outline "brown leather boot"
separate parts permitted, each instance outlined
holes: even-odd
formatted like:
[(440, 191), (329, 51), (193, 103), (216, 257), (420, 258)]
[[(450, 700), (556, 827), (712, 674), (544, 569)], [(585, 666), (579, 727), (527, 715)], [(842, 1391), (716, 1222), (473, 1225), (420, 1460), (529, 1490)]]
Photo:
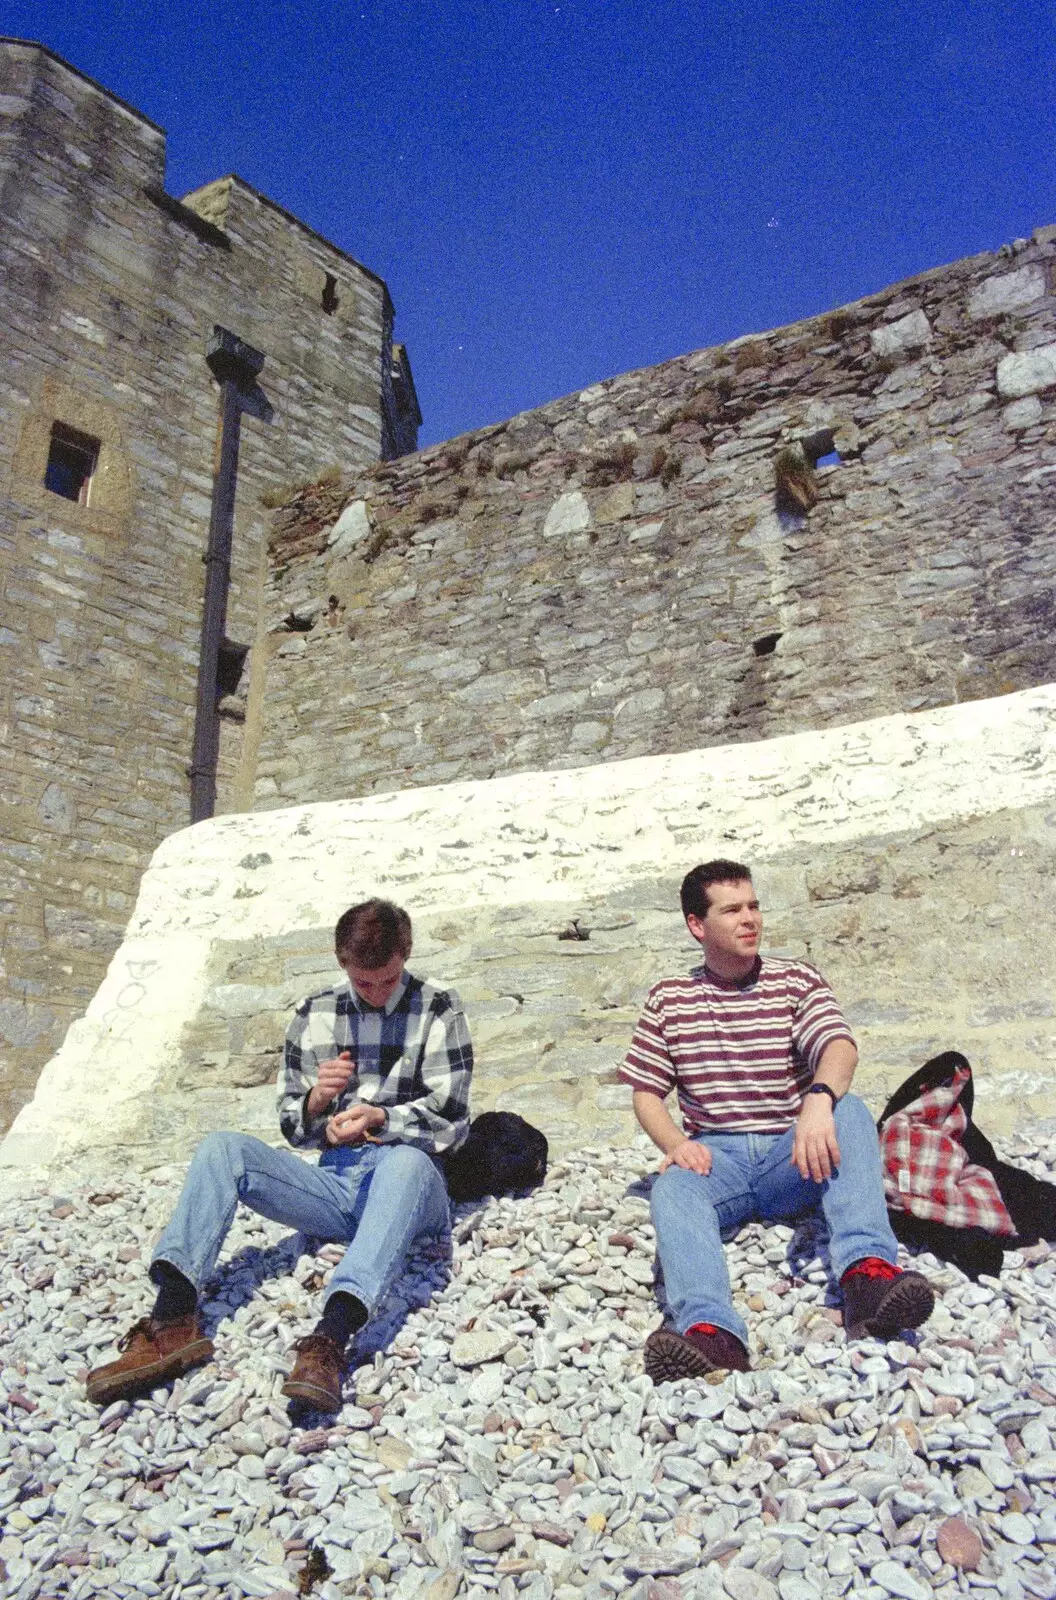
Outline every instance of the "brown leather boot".
[(645, 1372), (655, 1383), (705, 1375), (711, 1372), (730, 1370), (737, 1371), (750, 1371), (748, 1352), (740, 1341), (726, 1330), (704, 1322), (693, 1326), (683, 1335), (669, 1327), (662, 1327), (650, 1334), (645, 1343), (644, 1358)]
[(344, 1352), (336, 1342), (324, 1333), (314, 1332), (296, 1343), (297, 1357), (293, 1371), (282, 1388), (282, 1393), (287, 1398), (326, 1412), (337, 1412), (343, 1407), (342, 1378), (345, 1357)]
[(117, 1360), (93, 1370), (86, 1380), (87, 1399), (103, 1407), (118, 1399), (131, 1397), (211, 1359), (214, 1353), (214, 1343), (204, 1336), (196, 1312), (177, 1320), (161, 1322), (149, 1317), (141, 1319), (120, 1339), (118, 1347), (123, 1353)]
[(873, 1336), (882, 1339), (896, 1338), (902, 1330), (916, 1328), (928, 1318), (934, 1309), (935, 1297), (932, 1288), (920, 1273), (904, 1270), (879, 1258), (870, 1257), (853, 1264), (840, 1279), (844, 1303), (844, 1324), (848, 1340)]

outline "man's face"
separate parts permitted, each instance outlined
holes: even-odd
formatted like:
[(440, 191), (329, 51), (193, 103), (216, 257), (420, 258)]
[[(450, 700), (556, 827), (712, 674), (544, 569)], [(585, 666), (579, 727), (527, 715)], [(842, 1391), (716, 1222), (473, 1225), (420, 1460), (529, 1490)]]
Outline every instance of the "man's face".
[(405, 957), (402, 953), (397, 952), (384, 967), (374, 969), (361, 966), (349, 958), (339, 955), (338, 960), (359, 997), (370, 1006), (380, 1008), (384, 1006), (397, 987), (403, 974)]
[(690, 914), (686, 919), (690, 932), (702, 944), (708, 963), (721, 965), (732, 957), (750, 963), (754, 961), (762, 935), (762, 916), (754, 889), (749, 879), (711, 884), (706, 890), (708, 906), (704, 919)]

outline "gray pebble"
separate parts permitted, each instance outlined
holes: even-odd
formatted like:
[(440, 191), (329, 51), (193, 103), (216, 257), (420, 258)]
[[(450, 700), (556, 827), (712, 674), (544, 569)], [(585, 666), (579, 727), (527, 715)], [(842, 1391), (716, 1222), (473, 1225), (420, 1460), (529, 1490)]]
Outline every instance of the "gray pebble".
[(888, 1593), (898, 1597), (902, 1600), (931, 1600), (931, 1589), (923, 1580), (913, 1575), (908, 1568), (898, 1562), (890, 1560), (882, 1560), (873, 1565), (871, 1572), (871, 1579)]
[[(704, 1600), (836, 1600), (863, 1574), (873, 1591), (912, 1600), (954, 1595), (930, 1538), (937, 1521), (972, 1502), (993, 1520), (999, 1600), (1049, 1600), (1049, 1563), (1040, 1546), (1056, 1543), (1054, 1411), (1024, 1393), (1056, 1334), (1056, 1294), (1027, 1260), (1010, 1256), (997, 1291), (943, 1269), (939, 1311), (912, 1341), (854, 1346), (820, 1311), (825, 1269), (810, 1264), (803, 1286), (788, 1283), (788, 1231), (749, 1225), (726, 1248), (739, 1295), (763, 1294), (773, 1310), (749, 1313), (755, 1371), (655, 1388), (642, 1373), (642, 1342), (656, 1323), (647, 1201), (627, 1187), (656, 1167), (640, 1147), (557, 1163), (542, 1190), (456, 1217), (455, 1276), (424, 1250), (373, 1320), (342, 1411), (310, 1432), (293, 1427), (279, 1391), (293, 1344), (319, 1314), (313, 1275), (332, 1266), (340, 1247), (301, 1257), (280, 1227), (239, 1215), (209, 1309), (217, 1315), (217, 1361), (141, 1399), (96, 1412), (68, 1372), (101, 1362), (150, 1301), (142, 1262), (120, 1262), (114, 1243), (151, 1236), (175, 1201), (180, 1171), (125, 1185), (120, 1208), (90, 1206), (78, 1190), (70, 1217), (54, 1219), (47, 1198), (0, 1210), (0, 1227), (16, 1243), (0, 1254), (0, 1290), (10, 1322), (0, 1363), (0, 1551), (14, 1588), (40, 1594), (67, 1572), (56, 1553), (91, 1551), (107, 1593), (165, 1594), (178, 1585), (196, 1600), (293, 1588), (285, 1541), (321, 1542), (336, 1573), (318, 1592), (327, 1600), (372, 1561), (383, 1563), (369, 1584), (397, 1599), (448, 1600), (460, 1583), (475, 1600), (598, 1600), (622, 1590)], [(1039, 1507), (1025, 1512), (1006, 1510), (1005, 1491), (1025, 1478)], [(498, 1572), (519, 1546), (539, 1570)], [(1048, 1171), (1056, 1164), (1056, 1132), (1038, 1135)], [(1026, 1456), (1013, 1465), (1002, 1437), (1017, 1433)], [(608, 1246), (609, 1235), (630, 1235), (635, 1248)], [(76, 1558), (66, 1587), (80, 1584)], [(255, 1263), (277, 1261), (270, 1278)]]
[(1010, 1512), (999, 1519), (998, 1525), (1004, 1538), (1018, 1546), (1027, 1546), (1034, 1543), (1036, 1535), (1035, 1527), (1027, 1516), (1018, 1512)]

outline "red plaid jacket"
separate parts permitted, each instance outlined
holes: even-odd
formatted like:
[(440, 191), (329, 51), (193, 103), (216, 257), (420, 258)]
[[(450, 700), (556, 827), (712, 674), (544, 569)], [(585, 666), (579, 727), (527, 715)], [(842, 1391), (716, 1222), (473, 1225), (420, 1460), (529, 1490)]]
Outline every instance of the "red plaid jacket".
[(924, 1092), (906, 1108), (890, 1116), (881, 1127), (880, 1138), (886, 1201), (890, 1208), (955, 1228), (978, 1227), (997, 1235), (1013, 1235), (1017, 1232), (994, 1177), (986, 1168), (968, 1161), (960, 1141), (969, 1122), (959, 1098), (971, 1080), (971, 1072), (965, 1067), (955, 1072), (952, 1082)]

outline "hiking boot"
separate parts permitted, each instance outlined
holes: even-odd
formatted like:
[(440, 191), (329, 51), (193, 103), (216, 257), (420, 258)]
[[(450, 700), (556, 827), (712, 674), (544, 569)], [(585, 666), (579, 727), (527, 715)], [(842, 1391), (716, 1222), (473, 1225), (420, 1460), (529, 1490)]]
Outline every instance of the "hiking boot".
[(119, 1341), (118, 1347), (123, 1353), (117, 1360), (90, 1372), (86, 1381), (87, 1398), (94, 1404), (105, 1406), (116, 1400), (136, 1395), (211, 1359), (214, 1353), (213, 1341), (204, 1336), (196, 1312), (176, 1320), (160, 1321), (150, 1317), (141, 1318)]
[(314, 1332), (296, 1343), (297, 1357), (293, 1371), (281, 1390), (285, 1397), (322, 1411), (334, 1413), (340, 1411), (343, 1405), (342, 1378), (345, 1357), (342, 1348), (325, 1333)]
[(748, 1352), (740, 1340), (726, 1330), (703, 1322), (692, 1327), (683, 1335), (668, 1327), (657, 1329), (646, 1340), (644, 1356), (645, 1371), (654, 1383), (704, 1375), (716, 1371), (748, 1371), (750, 1366)]
[(843, 1295), (845, 1332), (850, 1340), (867, 1337), (894, 1338), (904, 1329), (919, 1327), (934, 1310), (935, 1299), (933, 1291), (925, 1278), (917, 1272), (905, 1271), (881, 1259), (869, 1257), (855, 1263), (843, 1274), (840, 1283)]

